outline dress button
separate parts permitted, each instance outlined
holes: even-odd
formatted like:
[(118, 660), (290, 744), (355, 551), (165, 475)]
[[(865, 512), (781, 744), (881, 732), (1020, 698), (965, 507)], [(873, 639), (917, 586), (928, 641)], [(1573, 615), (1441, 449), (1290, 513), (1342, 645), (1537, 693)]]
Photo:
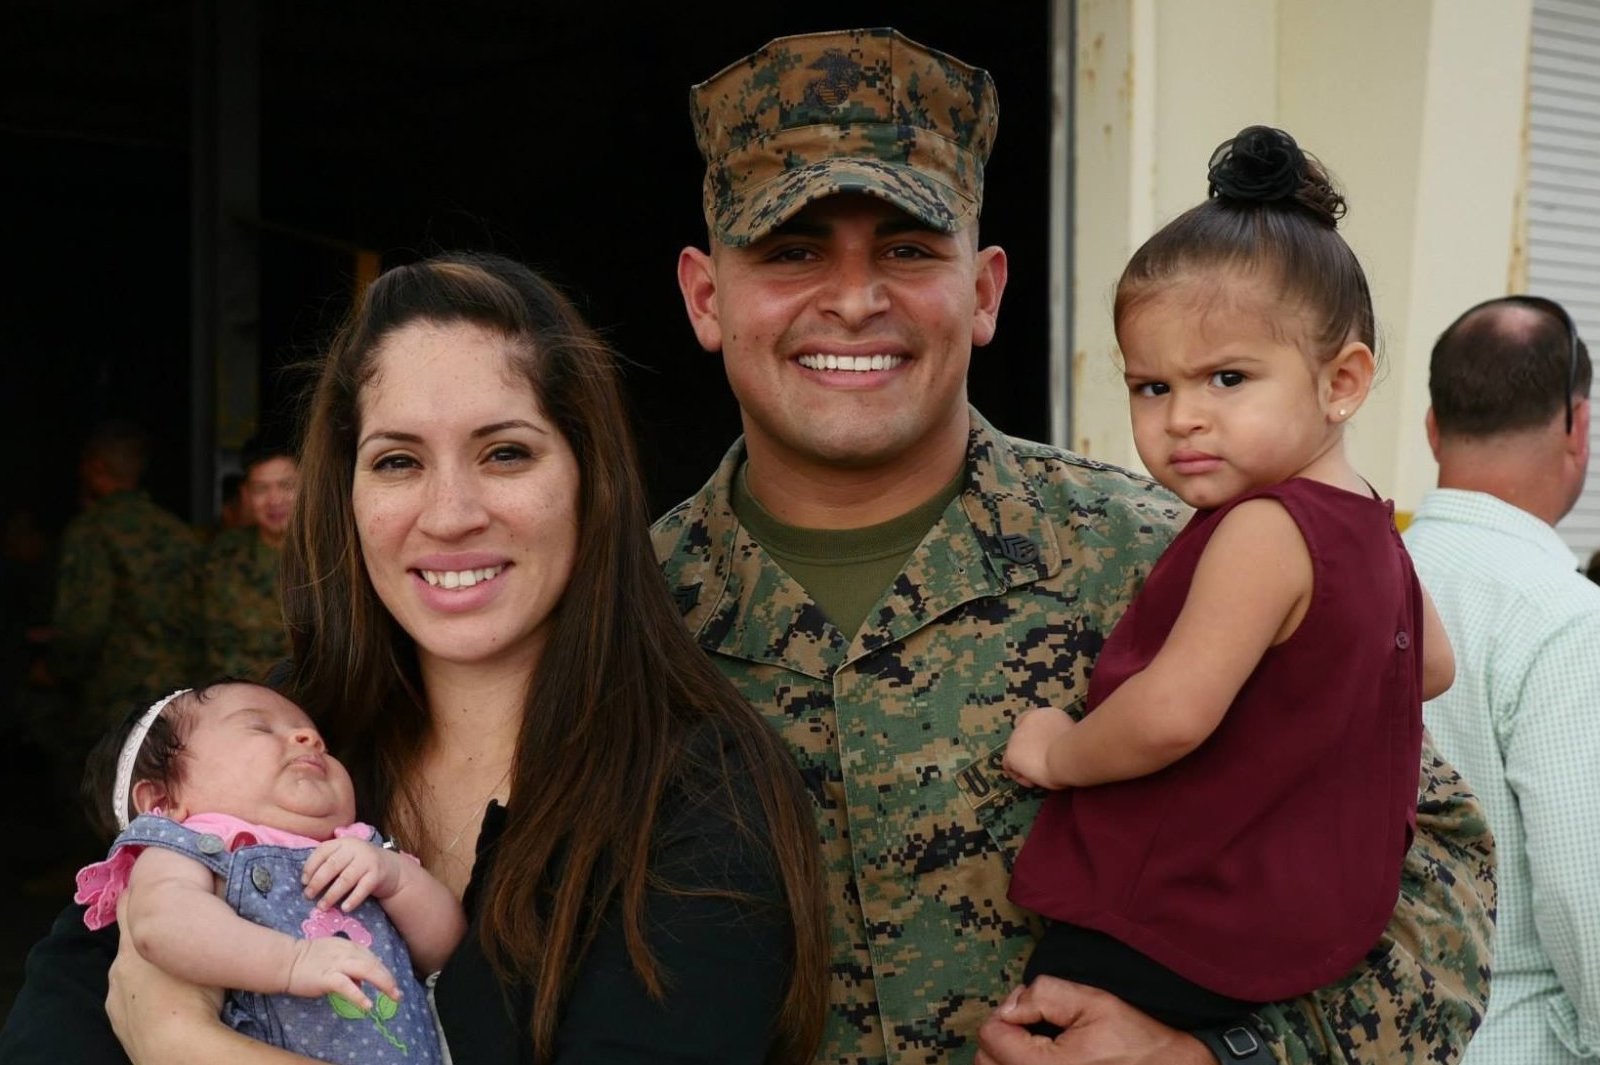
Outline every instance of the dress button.
[(224, 849), (223, 841), (219, 836), (212, 834), (201, 834), (195, 843), (197, 847), (202, 853), (213, 855), (221, 853)]
[(1395, 641), (1397, 648), (1404, 650), (1408, 649), (1411, 642), (1408, 633), (1404, 631), (1401, 631), (1396, 634)]
[(270, 870), (263, 865), (257, 865), (251, 869), (250, 879), (253, 885), (261, 894), (266, 895), (272, 888), (273, 878)]

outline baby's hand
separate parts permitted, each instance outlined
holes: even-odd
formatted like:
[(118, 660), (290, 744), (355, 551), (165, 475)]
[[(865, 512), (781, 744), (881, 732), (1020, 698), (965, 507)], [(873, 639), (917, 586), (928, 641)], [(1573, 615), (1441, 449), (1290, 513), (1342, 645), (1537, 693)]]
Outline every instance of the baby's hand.
[(341, 909), (348, 913), (370, 896), (382, 899), (394, 894), (400, 887), (403, 859), (398, 853), (361, 839), (346, 837), (322, 842), (303, 865), (302, 878), (306, 898), (318, 898), (318, 908), (326, 909), (342, 901)]
[(1056, 788), (1048, 768), (1048, 751), (1057, 738), (1071, 729), (1075, 723), (1067, 713), (1053, 708), (1038, 708), (1025, 711), (1017, 719), (1013, 733), (1006, 746), (1003, 762), (1003, 770), (1021, 785), (1032, 787)]
[(400, 991), (391, 973), (369, 949), (342, 937), (296, 940), (296, 953), (289, 973), (286, 990), (295, 996), (314, 997), (335, 992), (366, 1011), (372, 1009), (372, 1002), (360, 988), (363, 980), (398, 1002)]

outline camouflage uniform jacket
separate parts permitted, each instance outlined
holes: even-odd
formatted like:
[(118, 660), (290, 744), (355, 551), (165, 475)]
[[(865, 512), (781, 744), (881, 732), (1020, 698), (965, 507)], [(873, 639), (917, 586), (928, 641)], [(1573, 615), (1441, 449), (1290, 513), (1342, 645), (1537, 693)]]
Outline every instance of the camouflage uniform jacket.
[(207, 550), (204, 561), (199, 620), (207, 675), (257, 678), (291, 654), (277, 586), (281, 551), (264, 542), (255, 527), (232, 530), (220, 534)]
[(53, 623), (57, 631), (50, 653), (51, 672), (77, 686), (85, 712), (80, 725), (93, 734), (118, 721), (134, 702), (153, 698), (180, 684), (192, 682), (198, 662), (190, 621), (198, 587), (199, 545), (190, 527), (139, 491), (113, 493), (94, 502), (69, 522), (63, 533)]
[[(832, 943), (830, 1008), (820, 1061), (857, 1063), (971, 1061), (977, 1028), (1017, 980), (1039, 924), (1006, 899), (1009, 869), (1040, 801), (1000, 772), (1000, 755), (1017, 712), (1052, 705), (1080, 712), (1096, 652), (1181, 519), (1181, 506), (1148, 480), (1056, 449), (1003, 437), (973, 411), (965, 485), (852, 639), (836, 630), (805, 593), (738, 524), (728, 494), (744, 450), (737, 442), (707, 486), (658, 521), (654, 540), (673, 594), (698, 642), (791, 744), (814, 800), (824, 850)], [(1428, 746), (1423, 754), (1417, 840), (1405, 864), (1402, 899), (1387, 933), (1360, 969), (1336, 986), (1262, 1012), (1259, 1019), (1283, 1062), (1452, 1062), (1479, 1019), (1486, 1000), (1493, 884), (1490, 836), (1476, 801)]]

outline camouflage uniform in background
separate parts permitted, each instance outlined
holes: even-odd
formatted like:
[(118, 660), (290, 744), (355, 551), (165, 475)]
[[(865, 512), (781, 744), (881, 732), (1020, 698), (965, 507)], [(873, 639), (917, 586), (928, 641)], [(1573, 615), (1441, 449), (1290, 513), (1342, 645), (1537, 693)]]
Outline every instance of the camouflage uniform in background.
[[(654, 540), (671, 588), (697, 641), (791, 745), (814, 799), (824, 852), (832, 942), (830, 1008), (820, 1061), (901, 1064), (972, 1060), (979, 1025), (1020, 978), (1038, 920), (1006, 899), (1010, 866), (1043, 796), (1020, 788), (1000, 771), (1001, 753), (1017, 713), (1052, 705), (1080, 715), (1095, 654), (1181, 521), (1181, 506), (1152, 482), (1060, 450), (1004, 437), (973, 411), (965, 489), (919, 546), (854, 638), (842, 633), (737, 522), (729, 492), (744, 451), (737, 443), (706, 487), (658, 521)], [(1491, 840), (1479, 806), (1430, 746), (1424, 748), (1416, 841), (1407, 857), (1397, 915), (1364, 965), (1340, 983), (1257, 1015), (1279, 1061), (1405, 1065), (1452, 1061), (1481, 1017), (1487, 995), (1492, 879)]]
[(290, 645), (283, 619), (277, 584), (281, 551), (265, 542), (255, 527), (223, 531), (205, 552), (199, 613), (200, 633), (206, 675), (259, 679), (268, 669), (290, 656)]
[(50, 672), (74, 687), (83, 710), (76, 730), (80, 740), (94, 737), (121, 719), (133, 702), (148, 699), (194, 678), (199, 659), (190, 624), (198, 587), (200, 548), (191, 528), (140, 491), (122, 491), (100, 498), (71, 520), (63, 533), (53, 623), (57, 633), (50, 646)]

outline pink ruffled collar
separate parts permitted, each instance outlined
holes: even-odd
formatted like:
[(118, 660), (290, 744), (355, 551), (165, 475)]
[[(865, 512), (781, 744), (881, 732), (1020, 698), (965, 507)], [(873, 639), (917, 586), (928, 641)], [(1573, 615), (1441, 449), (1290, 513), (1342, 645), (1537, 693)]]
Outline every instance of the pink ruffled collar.
[[(116, 901), (126, 887), (134, 862), (145, 846), (138, 844), (124, 844), (116, 847), (107, 859), (85, 867), (77, 873), (74, 901), (87, 907), (83, 918), (88, 928), (98, 929), (116, 922)], [(198, 833), (214, 835), (222, 839), (225, 849), (230, 853), (246, 846), (257, 844), (309, 849), (318, 846), (322, 841), (267, 826), (254, 824), (233, 816), (219, 813), (200, 813), (185, 819), (181, 825)], [(370, 825), (359, 822), (337, 827), (330, 838), (356, 837), (369, 840), (374, 831)]]

